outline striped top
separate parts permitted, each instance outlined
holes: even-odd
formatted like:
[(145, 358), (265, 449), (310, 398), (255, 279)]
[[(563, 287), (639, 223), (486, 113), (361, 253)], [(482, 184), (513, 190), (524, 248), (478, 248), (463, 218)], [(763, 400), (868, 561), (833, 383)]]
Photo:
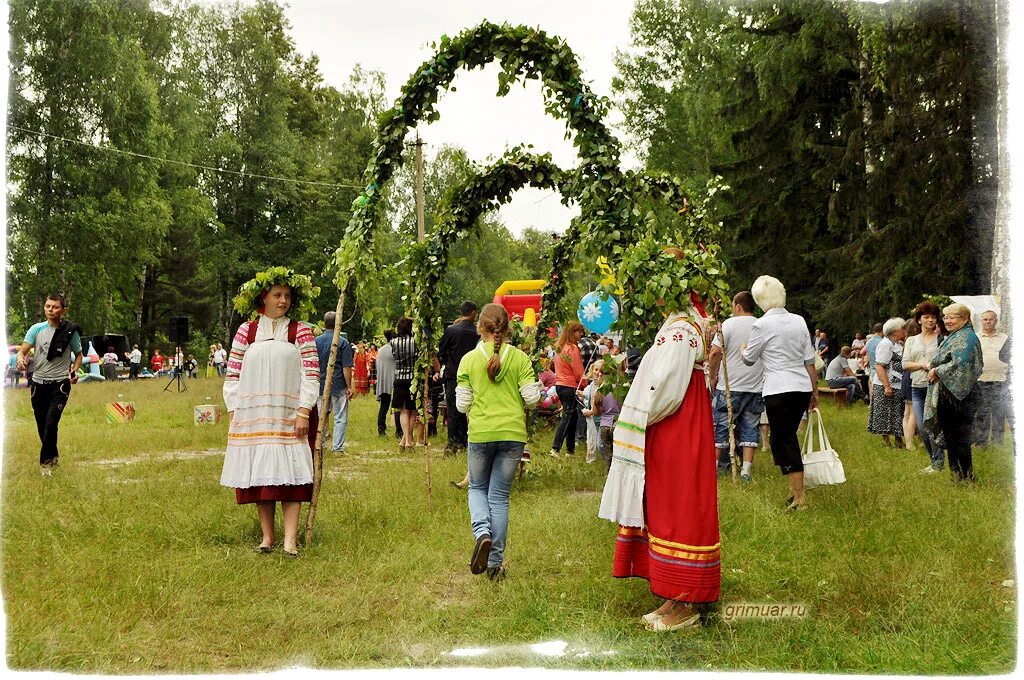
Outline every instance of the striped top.
[(417, 353), (413, 337), (411, 336), (399, 336), (392, 339), (389, 343), (391, 347), (395, 363), (395, 367), (394, 380), (412, 380), (414, 376)]

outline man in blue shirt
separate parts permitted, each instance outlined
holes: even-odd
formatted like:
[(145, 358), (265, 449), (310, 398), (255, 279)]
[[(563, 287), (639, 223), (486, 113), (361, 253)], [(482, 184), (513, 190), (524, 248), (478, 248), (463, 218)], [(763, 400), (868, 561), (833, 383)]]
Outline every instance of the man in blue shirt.
[[(343, 334), (339, 334), (338, 347), (331, 388), (331, 408), (334, 418), (334, 428), (332, 450), (338, 454), (343, 451), (349, 415), (348, 404), (352, 394), (354, 355), (352, 346)], [(336, 320), (336, 312), (328, 312), (324, 317), (325, 331), (315, 339), (320, 365), (320, 398), (318, 402), (319, 410), (323, 412), (322, 403), (328, 363)]]
[(869, 376), (873, 376), (875, 372), (874, 366), (875, 362), (875, 351), (883, 336), (882, 333), (883, 324), (879, 323), (874, 325), (872, 334), (868, 339), (865, 345), (865, 354), (869, 359), (867, 371)]
[(52, 471), (60, 463), (57, 443), (59, 422), (70, 395), (71, 386), (78, 381), (77, 372), (83, 358), (81, 340), (82, 328), (62, 318), (67, 312), (66, 298), (59, 294), (52, 294), (47, 297), (43, 309), (46, 321), (35, 324), (28, 331), (18, 352), (16, 364), (18, 370), (23, 371), (29, 368), (29, 351), (34, 349), (30, 382), (31, 402), (41, 443), (40, 460), (42, 475), (46, 477), (52, 476)]

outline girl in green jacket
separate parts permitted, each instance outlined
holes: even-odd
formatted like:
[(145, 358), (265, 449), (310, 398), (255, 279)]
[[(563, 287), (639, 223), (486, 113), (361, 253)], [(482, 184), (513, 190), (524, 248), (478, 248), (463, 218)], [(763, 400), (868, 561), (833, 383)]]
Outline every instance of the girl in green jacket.
[(461, 359), (457, 375), (456, 408), (467, 415), (469, 424), (468, 447), (469, 488), (468, 501), (475, 544), (470, 565), (473, 574), (486, 572), (493, 581), (504, 578), (503, 558), (508, 522), (509, 493), (526, 441), (525, 407), (532, 408), (540, 399), (540, 387), (528, 356), (522, 351), (508, 343), (509, 321), (507, 312), (501, 305), (489, 304), (482, 309), (478, 320), (479, 344)]

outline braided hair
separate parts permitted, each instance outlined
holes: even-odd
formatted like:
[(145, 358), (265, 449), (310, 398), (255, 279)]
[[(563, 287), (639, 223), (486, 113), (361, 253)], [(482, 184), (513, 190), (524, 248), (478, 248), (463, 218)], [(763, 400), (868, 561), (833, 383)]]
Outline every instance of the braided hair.
[(490, 380), (494, 383), (501, 367), (500, 352), (502, 344), (507, 338), (509, 331), (509, 319), (508, 314), (504, 307), (498, 304), (491, 303), (484, 306), (480, 313), (477, 328), (494, 336), (494, 354), (490, 357), (486, 369)]

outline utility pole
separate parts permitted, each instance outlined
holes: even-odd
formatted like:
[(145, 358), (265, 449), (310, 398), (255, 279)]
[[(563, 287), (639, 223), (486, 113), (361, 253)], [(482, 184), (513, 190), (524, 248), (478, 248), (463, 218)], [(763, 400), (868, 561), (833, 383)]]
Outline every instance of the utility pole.
[(415, 197), (416, 213), (418, 236), (418, 241), (421, 242), (425, 240), (424, 190), (423, 181), (423, 160), (422, 149), (424, 144), (420, 137), (418, 130), (415, 145), (416, 149), (415, 153), (416, 161), (416, 182)]

